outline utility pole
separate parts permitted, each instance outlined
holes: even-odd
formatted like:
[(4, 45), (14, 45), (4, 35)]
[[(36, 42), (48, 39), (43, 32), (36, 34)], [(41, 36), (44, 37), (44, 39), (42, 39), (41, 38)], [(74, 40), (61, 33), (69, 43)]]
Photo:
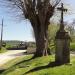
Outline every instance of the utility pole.
[(68, 11), (67, 10), (67, 8), (66, 10), (63, 6), (63, 2), (61, 5), (62, 6), (57, 8), (60, 12), (61, 10), (61, 18), (60, 25), (60, 29), (61, 31), (64, 30), (64, 26), (63, 17), (63, 13)]
[(0, 51), (2, 49), (2, 45), (3, 33), (3, 20), (2, 18), (1, 30), (1, 36), (0, 47)]

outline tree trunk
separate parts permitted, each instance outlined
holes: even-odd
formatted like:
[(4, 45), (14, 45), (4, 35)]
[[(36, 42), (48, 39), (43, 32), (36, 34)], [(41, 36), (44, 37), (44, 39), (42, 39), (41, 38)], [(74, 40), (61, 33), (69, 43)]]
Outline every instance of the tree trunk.
[(46, 29), (46, 26), (41, 26), (37, 28), (36, 26), (34, 29), (34, 31), (36, 43), (36, 51), (34, 55), (34, 57), (37, 57), (44, 56), (48, 55), (48, 50), (47, 52), (48, 46), (48, 32), (47, 34), (48, 30), (48, 26)]

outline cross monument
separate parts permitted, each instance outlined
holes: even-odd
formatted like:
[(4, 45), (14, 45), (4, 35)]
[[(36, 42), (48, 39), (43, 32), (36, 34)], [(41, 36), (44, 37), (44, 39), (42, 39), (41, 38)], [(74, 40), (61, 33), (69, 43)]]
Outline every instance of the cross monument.
[(67, 9), (64, 8), (63, 4), (62, 2), (61, 7), (56, 8), (60, 11), (61, 11), (61, 15), (60, 26), (60, 30), (64, 30), (64, 26), (63, 17), (63, 13), (68, 11), (67, 10)]
[(63, 18), (64, 12), (67, 12), (67, 8), (66, 10), (64, 7), (62, 2), (61, 7), (56, 8), (60, 11), (61, 11), (61, 15), (60, 26), (59, 30), (57, 31), (55, 39), (56, 39), (56, 46), (55, 57), (55, 61), (61, 64), (69, 63), (70, 61), (70, 47), (69, 49), (70, 45), (70, 36), (67, 34), (69, 33), (64, 30), (64, 25)]

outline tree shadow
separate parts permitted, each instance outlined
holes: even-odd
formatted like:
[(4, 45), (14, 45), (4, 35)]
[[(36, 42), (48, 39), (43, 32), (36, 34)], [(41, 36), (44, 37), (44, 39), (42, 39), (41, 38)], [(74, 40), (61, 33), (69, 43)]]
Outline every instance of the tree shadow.
[(24, 74), (23, 75), (27, 74), (31, 72), (40, 71), (38, 70), (46, 69), (51, 67), (51, 68), (63, 65), (64, 64), (62, 64), (58, 62), (52, 62), (48, 64), (49, 65), (37, 67), (30, 70)]
[[(2, 74), (5, 70), (7, 70), (13, 67), (13, 66), (16, 66), (22, 63), (27, 62), (33, 59), (33, 56), (32, 57), (26, 60), (26, 59), (11, 66), (12, 67), (6, 68), (6, 69), (0, 69), (0, 74)], [(22, 67), (26, 67), (26, 66), (20, 66), (22, 68)], [(27, 54), (28, 55), (28, 54)], [(28, 67), (28, 66), (27, 66)]]
[[(9, 67), (12, 68), (14, 66), (20, 65), (21, 63), (27, 62), (33, 60), (33, 59), (36, 59), (36, 58), (34, 58), (34, 55), (31, 58), (26, 59), (13, 65), (13, 66)], [(25, 67), (29, 67), (29, 65), (21, 65), (21, 66), (19, 66), (19, 68), (25, 68)], [(24, 53), (25, 55), (31, 55), (32, 54)], [(38, 58), (38, 57), (37, 58)], [(9, 68), (8, 69), (9, 69)]]
[[(26, 60), (24, 60), (14, 65), (15, 66), (20, 64), (26, 62), (36, 59), (36, 57), (34, 55), (32, 57)], [(31, 55), (32, 54), (26, 53), (23, 54), (27, 55)], [(40, 57), (37, 57), (37, 59), (38, 58)]]
[(34, 58), (29, 58), (29, 59), (22, 61), (14, 65), (15, 66), (25, 62), (27, 62), (33, 59)]
[[(26, 60), (24, 60), (14, 65), (15, 66), (25, 62), (31, 61), (31, 60), (35, 59), (34, 56), (34, 54), (32, 57)], [(27, 54), (26, 52), (26, 55), (30, 55), (32, 54)]]
[(0, 69), (0, 74), (6, 70), (4, 69)]

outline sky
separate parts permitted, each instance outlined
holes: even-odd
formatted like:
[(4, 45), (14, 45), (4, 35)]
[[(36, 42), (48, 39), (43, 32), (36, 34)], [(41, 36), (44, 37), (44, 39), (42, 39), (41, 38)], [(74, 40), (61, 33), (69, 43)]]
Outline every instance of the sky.
[[(3, 40), (14, 40), (27, 41), (34, 41), (34, 38), (32, 34), (32, 28), (30, 22), (27, 20), (20, 20), (16, 21), (16, 16), (15, 18), (14, 13), (7, 13), (11, 10), (7, 9), (4, 5), (3, 7), (1, 2), (0, 4), (0, 30), (1, 30), (1, 26), (2, 18), (4, 19), (4, 23), (3, 34)], [(68, 12), (65, 14), (64, 19), (66, 21), (71, 22), (74, 18), (75, 20), (75, 0), (62, 0), (63, 3), (64, 1), (64, 5), (67, 9), (68, 7)], [(0, 32), (1, 34), (1, 31)]]

